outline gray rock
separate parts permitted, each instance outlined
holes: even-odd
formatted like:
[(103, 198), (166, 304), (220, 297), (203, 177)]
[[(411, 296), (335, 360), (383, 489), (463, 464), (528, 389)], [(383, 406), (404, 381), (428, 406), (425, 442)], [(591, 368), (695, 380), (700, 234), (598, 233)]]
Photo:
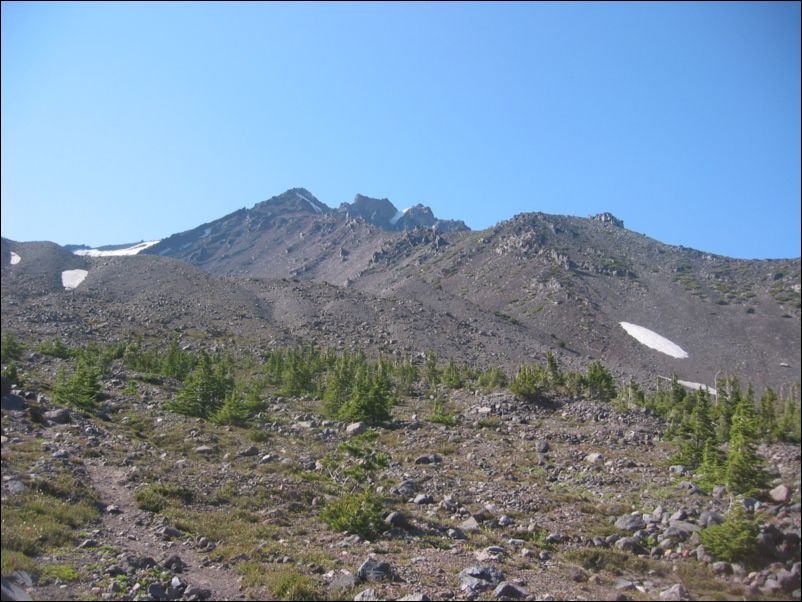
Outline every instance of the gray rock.
[(211, 599), (212, 595), (211, 590), (205, 588), (201, 588), (196, 586), (188, 586), (184, 593), (184, 598), (187, 600), (206, 600)]
[(457, 528), (449, 528), (447, 532), (449, 538), (459, 540), (466, 540), (467, 538), (465, 534), (461, 530)]
[(800, 588), (800, 574), (792, 572), (785, 569), (780, 569), (774, 576), (784, 592), (791, 593), (796, 589)]
[(153, 583), (148, 586), (147, 592), (149, 596), (156, 600), (163, 600), (167, 598), (167, 594), (163, 588), (157, 583)]
[(422, 455), (415, 459), (414, 463), (419, 465), (422, 464), (434, 464), (442, 462), (442, 457), (438, 454), (426, 454)]
[(164, 526), (157, 529), (156, 533), (167, 539), (174, 537), (180, 537), (182, 534), (182, 532), (174, 527), (168, 526)]
[(17, 570), (12, 573), (11, 578), (19, 585), (25, 588), (29, 588), (33, 587), (33, 579), (30, 574), (26, 571), (21, 570)]
[(634, 512), (634, 513), (622, 515), (615, 522), (615, 527), (622, 530), (633, 532), (645, 528), (646, 524), (643, 519), (642, 514), (638, 512)]
[(471, 516), (460, 524), (460, 529), (464, 531), (471, 531), (479, 529), (479, 522), (472, 516)]
[(237, 455), (239, 457), (250, 457), (255, 456), (259, 453), (257, 447), (252, 445), (238, 452)]
[(614, 588), (619, 591), (630, 591), (636, 589), (635, 585), (632, 581), (625, 579), (619, 579), (614, 583)]
[(21, 493), (26, 489), (25, 485), (20, 481), (15, 479), (5, 482), (2, 487), (10, 494), (17, 495)]
[(694, 532), (699, 532), (702, 528), (698, 525), (686, 521), (680, 520), (670, 520), (669, 523), (670, 528), (673, 528), (683, 532), (689, 535)]
[(548, 441), (544, 440), (537, 440), (535, 443), (535, 450), (539, 453), (546, 453), (550, 450), (550, 446)]
[(430, 495), (426, 494), (419, 494), (414, 498), (413, 502), (418, 505), (425, 505), (430, 504), (434, 502), (434, 498)]
[(698, 520), (698, 524), (704, 528), (717, 524), (720, 524), (724, 522), (724, 517), (720, 513), (713, 511), (705, 511), (701, 512)]
[(49, 410), (43, 414), (43, 418), (48, 422), (58, 424), (65, 424), (71, 422), (71, 413), (69, 409), (65, 408), (56, 408), (58, 409)]
[(659, 595), (660, 600), (673, 601), (678, 601), (689, 600), (688, 593), (682, 584), (678, 583), (669, 588), (660, 592)]
[(425, 593), (421, 592), (414, 592), (397, 599), (400, 601), (409, 602), (431, 602), (431, 598)]
[(679, 490), (684, 490), (690, 493), (694, 494), (698, 494), (703, 493), (699, 487), (696, 484), (689, 481), (682, 481), (678, 483), (676, 488)]
[(349, 424), (346, 428), (346, 436), (352, 437), (364, 433), (368, 428), (367, 423), (363, 422), (357, 422)]
[(731, 564), (727, 562), (721, 561), (717, 561), (719, 562), (714, 562), (711, 566), (712, 571), (717, 575), (729, 575), (733, 573), (733, 569)]
[(679, 521), (684, 520), (687, 518), (687, 514), (684, 510), (680, 509), (675, 512), (670, 516), (669, 520), (672, 521)]
[(357, 578), (361, 581), (384, 581), (392, 578), (392, 570), (390, 564), (387, 562), (368, 559), (362, 563), (357, 572)]
[(353, 599), (356, 602), (370, 602), (380, 600), (379, 596), (374, 589), (368, 588), (357, 594)]
[(475, 565), (462, 570), (459, 574), (459, 579), (461, 583), (461, 590), (471, 592), (479, 592), (491, 589), (504, 580), (504, 576), (501, 571), (493, 567), (486, 565)]
[(585, 462), (596, 465), (604, 462), (604, 456), (599, 452), (593, 452), (588, 454), (584, 457)]
[(618, 549), (625, 551), (635, 551), (640, 549), (640, 540), (635, 537), (622, 537), (615, 542), (614, 546)]
[(392, 511), (384, 520), (385, 524), (391, 527), (396, 528), (404, 529), (405, 530), (410, 528), (409, 522), (405, 516), (401, 512), (397, 511)]
[(779, 503), (786, 503), (790, 498), (790, 490), (785, 484), (781, 484), (776, 487), (770, 490), (769, 495), (774, 502)]
[(106, 569), (105, 573), (113, 577), (120, 575), (126, 575), (126, 571), (123, 568), (116, 564), (110, 566)]
[(417, 482), (413, 479), (408, 479), (399, 484), (399, 485), (396, 489), (399, 495), (406, 498), (412, 495), (416, 491), (418, 486)]
[(503, 581), (497, 585), (493, 593), (494, 596), (499, 599), (513, 599), (517, 600), (522, 599), (526, 599), (531, 595), (528, 591), (513, 583), (507, 581)]
[(26, 402), (24, 398), (18, 395), (8, 394), (3, 396), (0, 405), (3, 410), (12, 411), (20, 411), (24, 410), (26, 406)]
[(215, 452), (215, 448), (211, 446), (206, 445), (202, 445), (197, 447), (192, 450), (196, 453), (201, 454), (211, 454)]
[(336, 572), (329, 586), (330, 590), (346, 590), (354, 588), (358, 585), (358, 580), (356, 576), (347, 571), (341, 570)]
[(187, 566), (185, 562), (177, 555), (172, 555), (167, 558), (161, 563), (163, 567), (175, 573), (182, 573)]

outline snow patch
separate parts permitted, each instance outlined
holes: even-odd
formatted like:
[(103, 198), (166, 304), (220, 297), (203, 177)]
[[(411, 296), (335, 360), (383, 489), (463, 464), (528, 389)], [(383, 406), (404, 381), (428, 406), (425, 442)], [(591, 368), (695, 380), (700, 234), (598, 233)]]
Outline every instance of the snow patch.
[(682, 359), (689, 357), (687, 352), (670, 340), (644, 327), (626, 322), (620, 322), (620, 324), (626, 331), (631, 336), (647, 347), (654, 349), (675, 358)]
[(307, 202), (314, 211), (319, 213), (323, 210), (311, 200), (301, 193), (297, 191), (296, 190), (296, 195), (300, 198)]
[(718, 391), (714, 388), (702, 383), (696, 383), (696, 382), (680, 380), (678, 378), (677, 382), (681, 385), (689, 389), (695, 390), (699, 390), (703, 389), (712, 395), (716, 396)]
[(10, 263), (11, 265), (15, 265), (17, 264), (21, 261), (21, 257), (16, 253), (12, 251), (11, 253), (10, 251)]
[(390, 219), (390, 223), (395, 225), (398, 221), (405, 213), (404, 211), (397, 210), (394, 216)]
[(155, 245), (161, 241), (158, 240), (139, 243), (130, 247), (112, 250), (86, 249), (73, 252), (78, 255), (94, 257), (113, 256), (124, 256), (135, 255), (148, 248)]
[(61, 276), (63, 287), (67, 290), (74, 289), (81, 284), (88, 274), (88, 270), (78, 269), (74, 269), (72, 270), (67, 270), (63, 271)]
[(212, 230), (212, 227), (207, 227), (201, 236), (201, 238), (204, 238), (209, 236)]

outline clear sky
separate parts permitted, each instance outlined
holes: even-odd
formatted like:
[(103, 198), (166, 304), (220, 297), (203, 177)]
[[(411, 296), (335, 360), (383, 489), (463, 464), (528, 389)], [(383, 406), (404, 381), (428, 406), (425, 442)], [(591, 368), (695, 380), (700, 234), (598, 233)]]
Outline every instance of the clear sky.
[(745, 259), (800, 256), (800, 3), (494, 3), (398, 4), (28, 3), (2, 2), (2, 234), (7, 238), (97, 245), (163, 238), (301, 185), (333, 208), (358, 193), (391, 199), (400, 209), (419, 202), (430, 205), (439, 217), (464, 219), (475, 230), (528, 211), (584, 216), (610, 210), (630, 228), (665, 242)]

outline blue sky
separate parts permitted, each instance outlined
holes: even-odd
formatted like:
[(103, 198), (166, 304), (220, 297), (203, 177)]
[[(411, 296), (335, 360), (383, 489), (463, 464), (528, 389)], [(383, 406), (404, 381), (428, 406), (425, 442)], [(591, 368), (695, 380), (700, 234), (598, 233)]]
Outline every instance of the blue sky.
[(163, 238), (300, 185), (334, 208), (358, 193), (388, 198), (401, 208), (417, 203), (429, 204), (439, 217), (464, 219), (475, 230), (528, 210), (580, 216), (611, 210), (630, 228), (662, 241), (745, 259), (800, 256), (800, 3), (436, 4), (2, 3), (2, 235), (14, 239), (97, 245)]

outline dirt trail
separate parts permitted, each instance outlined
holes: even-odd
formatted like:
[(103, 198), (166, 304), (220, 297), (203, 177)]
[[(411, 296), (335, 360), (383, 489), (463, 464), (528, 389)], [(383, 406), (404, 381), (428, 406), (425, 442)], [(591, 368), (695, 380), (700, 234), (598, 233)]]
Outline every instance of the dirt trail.
[(156, 524), (148, 525), (146, 520), (138, 520), (146, 516), (135, 504), (132, 498), (132, 491), (124, 485), (126, 471), (123, 467), (101, 465), (87, 462), (86, 467), (94, 488), (101, 493), (102, 501), (107, 505), (112, 504), (117, 507), (119, 513), (104, 513), (100, 529), (99, 539), (139, 556), (150, 556), (159, 563), (172, 555), (178, 555), (186, 566), (178, 576), (192, 587), (211, 590), (211, 600), (243, 600), (248, 598), (240, 591), (240, 577), (232, 571), (217, 565), (203, 566), (203, 560), (195, 550), (179, 541), (166, 541), (155, 533)]

